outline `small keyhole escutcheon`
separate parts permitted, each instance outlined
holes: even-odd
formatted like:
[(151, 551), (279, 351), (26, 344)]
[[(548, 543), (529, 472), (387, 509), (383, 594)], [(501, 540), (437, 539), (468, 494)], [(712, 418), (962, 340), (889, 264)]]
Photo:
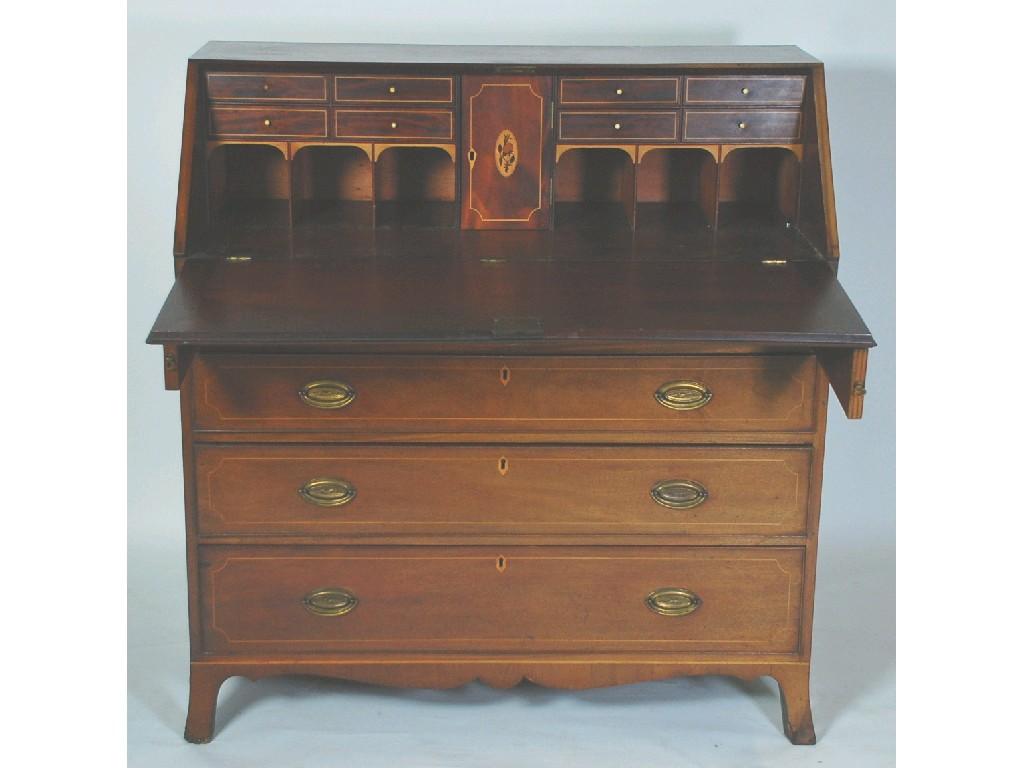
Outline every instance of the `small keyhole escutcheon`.
[(503, 386), (507, 386), (510, 380), (511, 374), (511, 370), (507, 367), (502, 367), (500, 371), (500, 380)]
[(498, 462), (498, 469), (500, 475), (505, 476), (509, 472), (510, 466), (508, 459), (505, 457), (501, 457)]
[(496, 563), (496, 569), (500, 572), (504, 572), (506, 569), (508, 564), (507, 559), (503, 556), (498, 556)]

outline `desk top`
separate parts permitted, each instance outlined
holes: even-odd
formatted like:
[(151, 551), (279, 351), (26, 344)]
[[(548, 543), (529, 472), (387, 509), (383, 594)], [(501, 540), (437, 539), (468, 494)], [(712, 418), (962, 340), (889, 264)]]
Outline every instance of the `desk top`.
[(875, 342), (829, 266), (823, 262), (793, 262), (781, 267), (745, 262), (667, 262), (483, 260), (463, 258), (416, 258), (255, 260), (238, 263), (198, 258), (187, 261), (147, 338), (149, 343), (224, 346), (396, 343), (442, 351), (487, 350), (586, 352), (624, 341), (631, 349), (670, 353), (685, 344), (702, 343), (780, 347), (871, 347)]
[(538, 68), (557, 67), (564, 70), (579, 67), (613, 66), (617, 69), (639, 68), (725, 66), (787, 67), (817, 65), (820, 61), (797, 47), (789, 45), (762, 46), (533, 46), (362, 44), (210, 41), (190, 58), (195, 61), (266, 62), (361, 65), (416, 65), (466, 67), (518, 65)]

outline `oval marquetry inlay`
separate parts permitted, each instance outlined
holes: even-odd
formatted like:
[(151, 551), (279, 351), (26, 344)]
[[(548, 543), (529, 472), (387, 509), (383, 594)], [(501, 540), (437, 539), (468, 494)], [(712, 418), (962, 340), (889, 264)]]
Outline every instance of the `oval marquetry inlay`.
[(499, 134), (496, 144), (495, 159), (497, 167), (502, 176), (509, 177), (515, 172), (519, 158), (519, 149), (517, 139), (511, 130), (503, 129)]

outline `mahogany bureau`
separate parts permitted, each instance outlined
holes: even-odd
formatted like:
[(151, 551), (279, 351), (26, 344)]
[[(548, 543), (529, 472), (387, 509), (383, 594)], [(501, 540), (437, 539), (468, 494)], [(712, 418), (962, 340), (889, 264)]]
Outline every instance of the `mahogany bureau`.
[(528, 679), (544, 686), (584, 688), (701, 674), (774, 677), (780, 686), (785, 734), (796, 744), (814, 743), (808, 681), (826, 407), (830, 386), (850, 418), (861, 417), (870, 335), (836, 278), (839, 257), (822, 63), (794, 47), (553, 48), (209, 43), (188, 61), (174, 248), (176, 281), (147, 341), (163, 346), (166, 388), (180, 390), (192, 664), (186, 739), (210, 740), (218, 688), (228, 676), (325, 675), (396, 686), (453, 687), (476, 679), (501, 688)]

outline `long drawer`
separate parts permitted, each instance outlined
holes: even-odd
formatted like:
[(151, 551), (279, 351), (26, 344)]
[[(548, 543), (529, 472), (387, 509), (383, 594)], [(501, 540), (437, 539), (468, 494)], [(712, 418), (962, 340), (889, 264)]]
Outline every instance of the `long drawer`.
[(468, 447), (253, 445), (204, 445), (196, 447), (196, 478), (199, 527), (202, 534), (258, 533), (295, 534), (354, 533), (419, 534), (449, 533), (554, 533), (801, 534), (805, 529), (811, 450), (807, 448), (752, 448)]
[(789, 652), (797, 651), (803, 579), (802, 548), (626, 547), (467, 547), (463, 548), (403, 547), (212, 547), (200, 549), (204, 650), (209, 653), (310, 652), (372, 650), (550, 651)]
[(197, 430), (284, 432), (288, 431), (485, 432), (635, 431), (809, 431), (814, 425), (814, 356), (554, 357), (481, 357), (261, 355), (201, 355), (194, 365), (193, 421)]

